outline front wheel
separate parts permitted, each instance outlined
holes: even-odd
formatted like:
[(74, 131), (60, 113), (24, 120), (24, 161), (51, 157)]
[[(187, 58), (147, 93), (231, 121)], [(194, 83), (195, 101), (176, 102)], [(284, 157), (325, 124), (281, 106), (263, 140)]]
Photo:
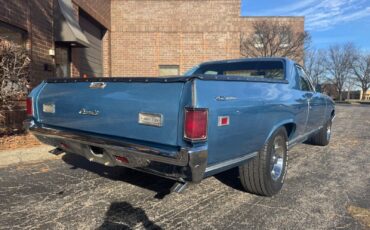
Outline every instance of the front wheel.
[(276, 131), (274, 133), (255, 158), (251, 159), (239, 168), (240, 179), (243, 186), (246, 191), (257, 195), (266, 196), (272, 196), (278, 193), (282, 188), (287, 169), (287, 133), (285, 128), (281, 127)]
[(309, 144), (321, 146), (325, 146), (329, 144), (331, 136), (332, 130), (332, 122), (330, 119), (324, 126), (323, 128), (322, 128), (316, 133), (308, 139), (307, 143)]

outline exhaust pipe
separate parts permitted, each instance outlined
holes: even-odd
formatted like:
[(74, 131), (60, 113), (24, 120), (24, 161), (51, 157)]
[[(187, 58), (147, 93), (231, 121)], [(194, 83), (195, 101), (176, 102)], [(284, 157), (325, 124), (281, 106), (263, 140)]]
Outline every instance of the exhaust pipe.
[(57, 156), (65, 152), (65, 151), (60, 148), (56, 148), (54, 149), (49, 151), (49, 153), (50, 153)]

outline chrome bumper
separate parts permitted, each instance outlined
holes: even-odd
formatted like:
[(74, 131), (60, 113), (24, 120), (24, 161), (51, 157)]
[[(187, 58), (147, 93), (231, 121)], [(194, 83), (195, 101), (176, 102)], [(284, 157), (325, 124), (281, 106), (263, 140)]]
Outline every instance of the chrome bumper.
[[(166, 150), (162, 149), (139, 145), (118, 140), (79, 132), (66, 131), (43, 126), (35, 123), (33, 120), (26, 120), (23, 125), (42, 142), (46, 144), (54, 146), (66, 152), (81, 155), (91, 161), (103, 164), (107, 166), (122, 166), (146, 172), (168, 178), (183, 181), (199, 182), (203, 179), (207, 164), (207, 159), (208, 155), (207, 146), (203, 146), (195, 148), (182, 148), (177, 151)], [(96, 148), (102, 149), (100, 153), (94, 152)], [(124, 162), (117, 159), (128, 159)]]

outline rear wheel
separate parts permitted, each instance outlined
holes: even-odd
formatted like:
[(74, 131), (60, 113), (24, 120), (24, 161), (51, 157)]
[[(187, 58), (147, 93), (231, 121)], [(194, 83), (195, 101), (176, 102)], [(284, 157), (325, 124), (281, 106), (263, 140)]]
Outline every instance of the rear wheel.
[(240, 180), (243, 186), (246, 191), (255, 194), (265, 196), (272, 196), (278, 193), (282, 188), (287, 169), (287, 134), (286, 129), (283, 127), (277, 130), (259, 152), (257, 156), (239, 167)]
[(330, 141), (332, 130), (332, 123), (330, 119), (324, 126), (324, 127), (320, 129), (320, 131), (311, 136), (307, 142), (309, 144), (315, 145), (324, 146), (328, 145)]

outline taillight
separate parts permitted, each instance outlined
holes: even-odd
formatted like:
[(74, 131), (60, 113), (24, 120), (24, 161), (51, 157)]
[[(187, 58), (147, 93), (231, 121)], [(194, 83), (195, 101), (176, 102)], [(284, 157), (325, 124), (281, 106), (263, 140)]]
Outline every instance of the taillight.
[(184, 133), (184, 138), (191, 141), (197, 141), (206, 140), (207, 138), (207, 132), (208, 114), (208, 110), (206, 109), (190, 108), (186, 108), (185, 111)]
[(33, 105), (32, 98), (30, 97), (28, 97), (26, 101), (26, 111), (28, 116), (33, 116)]

